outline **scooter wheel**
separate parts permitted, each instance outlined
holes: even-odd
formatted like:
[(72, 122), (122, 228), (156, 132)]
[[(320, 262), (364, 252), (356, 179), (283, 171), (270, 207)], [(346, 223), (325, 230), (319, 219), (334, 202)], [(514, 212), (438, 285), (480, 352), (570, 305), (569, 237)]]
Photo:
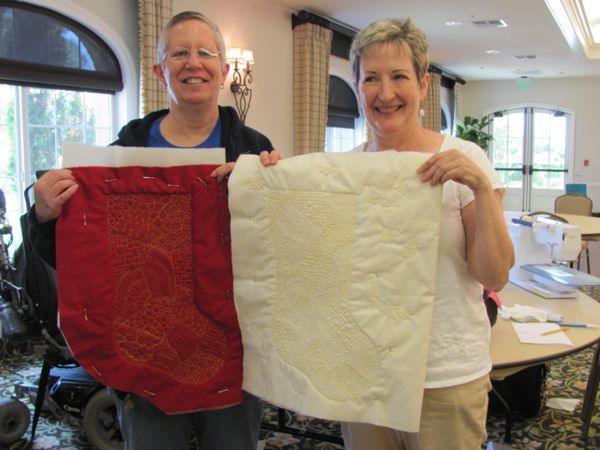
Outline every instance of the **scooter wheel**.
[(94, 448), (98, 450), (122, 450), (124, 446), (120, 431), (116, 409), (114, 402), (107, 388), (102, 388), (96, 392), (91, 396), (86, 404), (83, 417), (83, 429), (88, 439)]
[(30, 413), (28, 408), (24, 403), (19, 400), (13, 399), (6, 399), (4, 400), (0, 400), (0, 445), (6, 445), (14, 443), (22, 437), (28, 429), (30, 421)]

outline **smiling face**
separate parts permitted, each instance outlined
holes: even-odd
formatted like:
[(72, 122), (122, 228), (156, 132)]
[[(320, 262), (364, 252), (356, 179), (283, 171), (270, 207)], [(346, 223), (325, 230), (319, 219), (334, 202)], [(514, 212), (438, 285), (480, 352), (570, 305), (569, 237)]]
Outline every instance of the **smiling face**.
[[(166, 34), (166, 57), (161, 64), (156, 64), (152, 69), (169, 93), (170, 109), (195, 105), (205, 105), (216, 108), (221, 84), (225, 81), (229, 68), (228, 64), (222, 65), (221, 57), (201, 58), (196, 54), (197, 50), (204, 48), (213, 52), (217, 52), (217, 45), (213, 31), (204, 21), (193, 19), (176, 23)], [(190, 56), (181, 60), (175, 60), (167, 56), (180, 47), (191, 50)]]
[(390, 43), (382, 43), (366, 49), (361, 55), (358, 85), (359, 100), (369, 124), (376, 139), (387, 141), (393, 140), (401, 142), (419, 127), (419, 114), (420, 104), (426, 94), (430, 75), (425, 74), (421, 83), (419, 83), (412, 56), (408, 47)]

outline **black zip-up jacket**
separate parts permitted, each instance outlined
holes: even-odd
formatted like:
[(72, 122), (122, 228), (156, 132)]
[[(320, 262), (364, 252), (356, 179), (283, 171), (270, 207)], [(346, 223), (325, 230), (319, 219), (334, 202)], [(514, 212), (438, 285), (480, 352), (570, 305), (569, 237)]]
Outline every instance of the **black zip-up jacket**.
[[(270, 151), (274, 148), (268, 138), (250, 127), (245, 126), (238, 116), (234, 108), (219, 106), (219, 115), (221, 122), (221, 141), (226, 151), (226, 162), (236, 161), (239, 155), (244, 153), (257, 154), (264, 150)], [(169, 110), (165, 109), (150, 113), (143, 118), (133, 120), (123, 127), (118, 134), (118, 138), (110, 145), (146, 147), (150, 128), (153, 122), (167, 114)]]
[[(272, 151), (273, 147), (269, 139), (258, 131), (246, 126), (239, 118), (234, 108), (219, 106), (219, 115), (221, 122), (221, 141), (226, 150), (226, 162), (236, 161), (240, 154), (259, 154), (262, 150)], [(55, 254), (55, 220), (50, 221), (42, 224), (38, 223), (35, 214), (35, 204), (28, 213), (28, 229), (29, 237), (33, 247), (43, 260), (54, 267), (56, 263)], [(152, 122), (168, 113), (167, 109), (153, 112), (140, 119), (134, 119), (124, 126), (118, 134), (118, 138), (110, 145), (147, 147), (148, 136)]]

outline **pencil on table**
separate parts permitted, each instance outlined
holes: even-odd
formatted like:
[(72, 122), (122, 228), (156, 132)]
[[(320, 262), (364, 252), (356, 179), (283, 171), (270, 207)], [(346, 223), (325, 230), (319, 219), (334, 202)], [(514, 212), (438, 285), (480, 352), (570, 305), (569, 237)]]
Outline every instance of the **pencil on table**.
[(540, 335), (544, 336), (556, 333), (563, 331), (567, 331), (568, 329), (569, 328), (562, 327), (561, 328), (545, 332)]

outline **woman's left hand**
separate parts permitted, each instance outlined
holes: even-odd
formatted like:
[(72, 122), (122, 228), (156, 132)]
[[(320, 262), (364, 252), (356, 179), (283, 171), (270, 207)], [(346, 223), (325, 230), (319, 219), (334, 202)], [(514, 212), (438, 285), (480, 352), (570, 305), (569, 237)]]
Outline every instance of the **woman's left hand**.
[[(262, 151), (259, 156), (261, 164), (265, 167), (272, 166), (276, 165), (278, 161), (282, 159), (281, 153), (275, 149), (271, 151)], [(210, 176), (218, 179), (216, 180), (220, 182), (227, 178), (233, 170), (235, 166), (235, 162), (230, 162), (220, 166), (213, 171)]]
[(487, 177), (480, 167), (476, 164), (462, 152), (455, 149), (437, 153), (431, 157), (417, 169), (417, 173), (421, 175), (422, 182), (428, 182), (433, 186), (452, 180), (467, 186), (475, 193), (482, 189), (491, 189), (490, 183)]
[(261, 164), (265, 167), (272, 166), (276, 165), (278, 161), (282, 159), (282, 155), (279, 151), (275, 149), (271, 151), (262, 151), (259, 156)]
[(217, 179), (218, 182), (222, 182), (233, 170), (235, 166), (235, 162), (229, 162), (220, 166), (213, 171), (210, 176)]

